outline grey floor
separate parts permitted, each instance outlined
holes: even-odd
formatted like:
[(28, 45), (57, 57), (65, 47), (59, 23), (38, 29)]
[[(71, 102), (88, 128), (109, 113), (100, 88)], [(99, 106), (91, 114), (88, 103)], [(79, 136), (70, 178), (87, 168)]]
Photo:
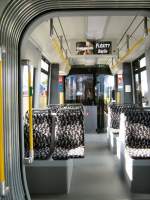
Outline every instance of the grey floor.
[[(75, 164), (72, 181), (70, 194), (66, 195), (56, 196), (52, 196), (46, 199), (53, 200), (109, 200), (131, 200), (129, 192), (124, 182), (120, 177), (118, 173), (117, 166), (117, 161), (116, 157), (111, 154), (107, 147), (106, 134), (86, 134), (86, 140), (85, 159), (75, 160)], [(42, 198), (37, 200), (43, 200)]]

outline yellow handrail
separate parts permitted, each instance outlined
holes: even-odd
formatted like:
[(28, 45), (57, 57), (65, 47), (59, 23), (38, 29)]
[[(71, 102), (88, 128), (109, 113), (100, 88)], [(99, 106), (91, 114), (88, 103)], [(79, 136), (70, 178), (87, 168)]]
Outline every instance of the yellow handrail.
[(2, 63), (1, 48), (0, 49), (0, 196), (4, 196), (8, 193), (9, 189), (9, 187), (6, 187), (5, 182), (6, 182), (5, 171), (4, 153), (4, 135), (3, 118), (3, 74)]
[(0, 58), (0, 183), (4, 183), (5, 181), (5, 169), (4, 165), (5, 167), (4, 162), (4, 140), (3, 125), (3, 83), (2, 68), (2, 61)]
[[(123, 63), (123, 62), (130, 54), (134, 52), (134, 50), (136, 50), (141, 44), (142, 46), (142, 42), (143, 43), (145, 38), (143, 37), (140, 38), (133, 44), (131, 48), (129, 48), (127, 52), (124, 54), (126, 55), (124, 55), (119, 59), (118, 60), (116, 64), (112, 65), (111, 69), (112, 67), (112, 69), (115, 68), (122, 63)], [(148, 34), (150, 31), (150, 27), (148, 30)]]
[(70, 63), (69, 65), (69, 61), (66, 57), (65, 59), (64, 53), (61, 48), (60, 46), (60, 42), (57, 40), (59, 39), (51, 38), (53, 48), (54, 48), (56, 52), (59, 56), (63, 63), (69, 71), (71, 68)]
[(134, 53), (134, 49), (135, 51), (144, 41), (144, 37), (141, 37), (138, 41), (137, 40), (131, 48), (129, 48), (129, 49), (125, 54), (124, 56), (123, 56), (118, 60), (116, 64), (112, 65), (112, 68), (114, 68), (121, 64), (133, 51)]
[(32, 90), (31, 75), (31, 68), (29, 64), (28, 66), (28, 83), (29, 95), (28, 99), (29, 97), (28, 101), (29, 99), (29, 159), (31, 159), (31, 163), (32, 162), (34, 158), (34, 154), (33, 141), (33, 127), (32, 112)]

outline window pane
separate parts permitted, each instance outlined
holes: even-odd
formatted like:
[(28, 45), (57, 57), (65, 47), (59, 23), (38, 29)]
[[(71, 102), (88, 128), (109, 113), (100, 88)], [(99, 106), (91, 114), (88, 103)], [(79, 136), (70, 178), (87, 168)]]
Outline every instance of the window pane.
[(139, 91), (141, 90), (140, 87), (139, 74), (135, 74), (135, 82), (136, 90)]
[(146, 65), (146, 58), (145, 57), (141, 59), (140, 62), (140, 68), (147, 66)]
[(66, 100), (72, 100), (76, 101), (76, 77), (78, 76), (75, 75), (70, 76), (66, 77), (65, 82), (66, 94), (65, 92), (66, 96)]
[[(29, 96), (28, 92), (29, 94), (28, 85), (28, 66), (24, 66), (23, 69), (23, 114), (24, 116), (26, 112), (29, 108), (29, 104), (28, 100), (29, 102), (28, 98)], [(31, 83), (33, 87), (33, 69), (31, 66)]]
[(142, 71), (141, 74), (141, 88), (142, 96), (146, 96), (145, 95), (148, 91), (147, 77), (147, 71), (145, 70), (146, 71)]
[(101, 98), (102, 97), (103, 99), (104, 91), (104, 77), (106, 76), (102, 75), (98, 75), (96, 78), (95, 92), (96, 102), (98, 105)]
[(136, 99), (136, 103), (140, 105), (141, 105), (141, 99), (142, 97), (141, 90), (140, 77), (139, 79), (140, 74), (135, 74), (135, 85), (136, 95), (135, 93), (136, 97), (135, 95)]
[(73, 102), (88, 104), (92, 104), (93, 98), (93, 75), (89, 75), (81, 74), (82, 75), (78, 74), (80, 75), (71, 75), (67, 77), (66, 76), (65, 83), (65, 97), (66, 101)]
[(112, 91), (114, 87), (114, 76), (105, 75), (104, 82), (104, 102), (107, 106), (111, 101)]
[(40, 84), (40, 107), (43, 108), (47, 106), (47, 97), (48, 93), (47, 89), (48, 83), (48, 75), (42, 72), (41, 71)]
[(142, 71), (141, 74), (141, 88), (142, 98), (142, 102), (143, 106), (147, 106), (148, 102), (148, 100), (146, 96), (147, 96), (148, 91), (147, 76), (147, 71), (145, 70), (146, 71)]
[(48, 69), (49, 65), (43, 60), (41, 60), (41, 68), (47, 71), (48, 73)]
[(87, 104), (92, 104), (93, 98), (93, 75), (78, 75), (77, 78), (76, 94), (77, 102), (82, 102), (80, 103), (85, 102)]
[(96, 99), (96, 103), (99, 104), (99, 100), (100, 100), (102, 96), (102, 99), (104, 95), (104, 104), (106, 105), (110, 103), (112, 94), (112, 91), (114, 87), (114, 76), (106, 75), (98, 75), (96, 78), (95, 94)]

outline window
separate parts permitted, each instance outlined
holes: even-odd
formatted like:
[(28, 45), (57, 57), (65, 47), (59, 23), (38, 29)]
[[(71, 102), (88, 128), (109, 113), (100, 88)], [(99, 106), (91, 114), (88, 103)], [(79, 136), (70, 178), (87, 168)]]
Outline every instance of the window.
[(91, 74), (79, 74), (77, 75), (71, 75), (67, 77), (66, 76), (65, 83), (65, 99), (67, 103), (72, 103), (70, 102), (78, 103), (82, 103), (86, 105), (89, 105), (93, 103), (94, 99), (94, 93), (93, 86), (94, 88), (93, 81), (93, 75)]
[(112, 91), (114, 88), (114, 76), (106, 75), (105, 74), (104, 83), (104, 102), (107, 106), (111, 101), (112, 99), (111, 100), (112, 96)]
[(145, 70), (141, 72), (141, 90), (142, 96), (145, 96), (147, 94), (148, 90), (147, 77), (147, 71)]
[(146, 64), (146, 60), (145, 56), (143, 56), (141, 57), (134, 62), (133, 61), (134, 72), (135, 76), (134, 74), (135, 84), (135, 95), (136, 103), (142, 106), (146, 106), (148, 103), (147, 98), (148, 88), (147, 77)]
[(74, 75), (70, 75), (65, 78), (65, 102), (68, 103), (81, 103), (85, 105), (91, 105), (95, 104), (97, 105), (99, 104), (101, 99), (104, 99), (104, 101), (107, 105), (111, 100), (111, 93), (114, 86), (114, 77), (109, 75), (105, 75), (87, 74), (72, 74)]
[[(28, 81), (28, 66), (26, 65), (24, 66), (23, 67), (23, 115), (25, 115), (26, 111), (29, 110), (29, 98), (28, 100), (29, 96)], [(31, 69), (31, 83), (33, 87), (33, 67), (31, 66), (30, 65)]]
[(104, 103), (106, 106), (111, 102), (112, 92), (112, 91), (114, 87), (114, 77), (109, 75), (98, 75), (96, 78), (95, 94), (96, 102), (98, 105), (101, 98), (104, 98)]
[(43, 108), (47, 106), (48, 102), (49, 86), (49, 71), (50, 65), (48, 61), (44, 58), (42, 58), (41, 61), (41, 68), (40, 83), (40, 108)]
[(146, 58), (144, 56), (141, 60), (140, 58), (140, 68), (142, 68), (146, 66)]
[(41, 63), (41, 68), (47, 72), (48, 72), (49, 68), (49, 64), (44, 60), (42, 58)]

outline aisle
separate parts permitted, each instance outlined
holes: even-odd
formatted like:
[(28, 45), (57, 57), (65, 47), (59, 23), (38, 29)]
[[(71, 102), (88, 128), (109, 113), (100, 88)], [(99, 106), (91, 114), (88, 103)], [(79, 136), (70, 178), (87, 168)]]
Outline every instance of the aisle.
[[(117, 162), (115, 158), (109, 151), (107, 148), (106, 135), (102, 134), (98, 135), (99, 134), (87, 134), (86, 137), (86, 150), (85, 159), (75, 160), (75, 164), (70, 194), (69, 195), (53, 196), (47, 199), (54, 200), (130, 200), (129, 195), (126, 188), (124, 184), (120, 178), (117, 172)], [(38, 199), (41, 200), (43, 199)]]

